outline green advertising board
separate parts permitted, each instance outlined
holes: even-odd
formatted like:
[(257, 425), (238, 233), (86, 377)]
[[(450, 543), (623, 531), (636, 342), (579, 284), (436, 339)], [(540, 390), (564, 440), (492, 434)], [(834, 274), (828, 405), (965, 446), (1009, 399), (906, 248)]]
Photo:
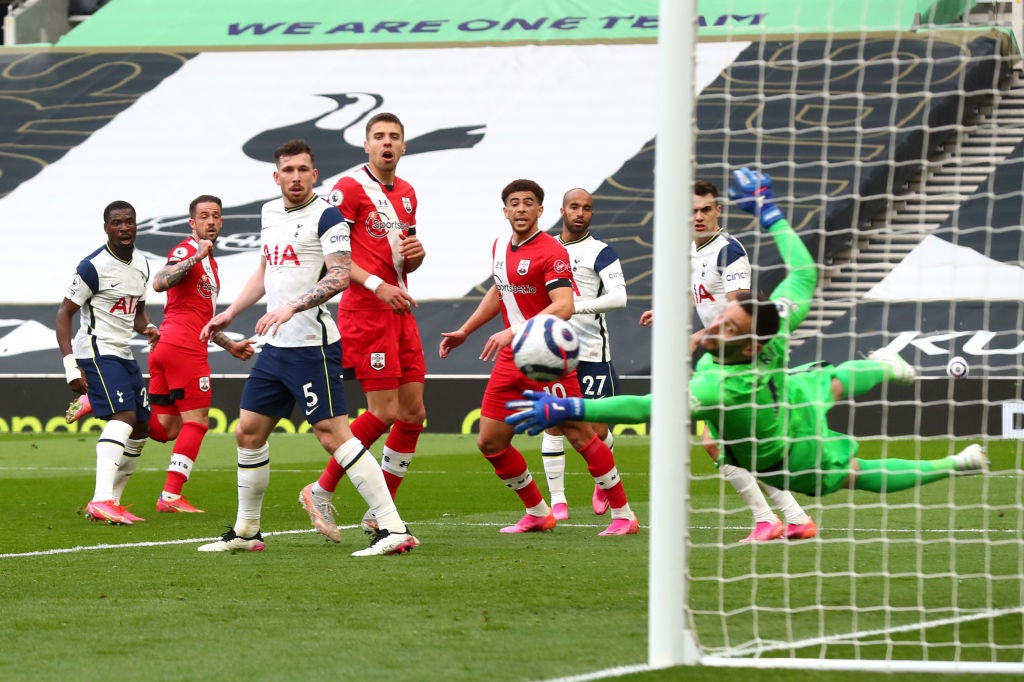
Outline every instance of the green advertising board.
[[(113, 0), (57, 42), (61, 47), (203, 47), (242, 48), (292, 46), (377, 46), (480, 43), (603, 41), (653, 41), (657, 38), (659, 0), (514, 0), (503, 2), (481, 2), (477, 0), (393, 0), (384, 4), (339, 0)], [(705, 38), (831, 33), (870, 30), (908, 30), (920, 24), (939, 24), (955, 20), (977, 0), (703, 0), (699, 1), (697, 11), (698, 36)]]

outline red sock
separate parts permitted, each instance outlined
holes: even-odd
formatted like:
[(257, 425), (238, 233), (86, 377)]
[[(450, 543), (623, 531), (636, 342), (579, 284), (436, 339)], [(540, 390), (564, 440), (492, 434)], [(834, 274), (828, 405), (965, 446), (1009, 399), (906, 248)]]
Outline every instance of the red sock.
[[(388, 425), (371, 412), (366, 411), (350, 423), (350, 427), (353, 434), (367, 449), (388, 429)], [(326, 491), (334, 493), (345, 471), (332, 456), (318, 480), (319, 485)]]
[[(605, 443), (595, 434), (593, 438), (580, 452), (587, 464), (590, 474), (596, 478), (606, 475), (615, 467), (614, 455)], [(624, 507), (628, 502), (621, 480), (618, 480), (613, 487), (604, 490), (612, 508)]]
[[(504, 481), (528, 474), (528, 467), (524, 457), (517, 449), (510, 445), (506, 448), (492, 455), (484, 455), (490, 461), (498, 477)], [(526, 508), (535, 507), (544, 500), (535, 481), (531, 480), (529, 484), (514, 491), (521, 499)]]
[(182, 494), (183, 486), (187, 480), (185, 476), (175, 471), (168, 471), (163, 489), (163, 492), (180, 495)]
[(365, 411), (350, 423), (350, 427), (353, 434), (368, 449), (388, 430), (389, 426), (370, 411)]
[[(204, 437), (208, 430), (208, 427), (197, 422), (185, 421), (174, 445), (173, 457), (178, 456), (187, 458), (194, 464), (197, 458)], [(164, 492), (181, 495), (183, 484), (189, 479), (178, 470), (169, 470), (165, 481)]]
[(160, 423), (158, 414), (152, 413), (148, 423), (149, 437), (153, 440), (158, 442), (165, 443), (168, 441), (168, 436), (162, 424)]
[(419, 437), (424, 428), (422, 424), (416, 424), (399, 420), (395, 420), (391, 430), (385, 443), (385, 446), (399, 453), (415, 453)]
[(387, 471), (383, 471), (383, 475), (390, 495), (393, 501), (396, 498), (397, 490), (404, 478)]
[[(419, 435), (423, 430), (423, 425), (396, 420), (393, 424), (385, 444), (385, 456), (390, 450), (392, 458), (396, 456), (407, 462), (411, 460), (417, 447)], [(398, 489), (405, 477), (394, 473), (385, 469), (383, 473), (392, 499), (396, 496)], [(407, 472), (408, 465), (403, 463), (401, 468)]]

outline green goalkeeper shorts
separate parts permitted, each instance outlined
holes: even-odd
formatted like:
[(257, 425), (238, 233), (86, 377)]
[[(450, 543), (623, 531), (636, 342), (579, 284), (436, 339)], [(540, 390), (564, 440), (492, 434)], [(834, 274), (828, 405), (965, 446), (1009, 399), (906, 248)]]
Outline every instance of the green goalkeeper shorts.
[(851, 437), (828, 428), (827, 413), (834, 404), (831, 389), (834, 368), (817, 364), (802, 366), (788, 376), (786, 389), (789, 407), (788, 435), (791, 440), (784, 460), (765, 470), (759, 470), (759, 479), (772, 486), (814, 496), (824, 495), (839, 490), (851, 473), (850, 464), (858, 449), (858, 443)]

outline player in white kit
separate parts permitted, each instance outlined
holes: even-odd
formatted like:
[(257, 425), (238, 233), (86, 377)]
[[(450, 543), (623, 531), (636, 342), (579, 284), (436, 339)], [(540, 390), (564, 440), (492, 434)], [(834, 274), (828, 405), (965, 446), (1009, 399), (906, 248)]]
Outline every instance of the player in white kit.
[[(130, 340), (135, 332), (147, 336), (151, 345), (156, 343), (160, 334), (145, 312), (145, 298), (150, 272), (145, 256), (134, 249), (137, 232), (136, 210), (126, 201), (114, 201), (103, 210), (104, 228), (109, 241), (77, 264), (75, 275), (59, 308), (56, 319), (56, 335), (69, 387), (75, 394), (88, 395), (94, 416), (108, 421), (96, 444), (97, 463), (94, 495), (85, 508), (85, 515), (94, 520), (126, 525), (145, 520), (128, 511), (121, 503), (120, 498), (135, 468), (148, 434), (149, 407), (140, 369), (130, 347)], [(81, 321), (77, 334), (71, 339), (72, 318), (80, 311)]]
[[(625, 307), (627, 303), (625, 280), (619, 258), (611, 246), (593, 236), (589, 230), (593, 215), (593, 196), (584, 189), (576, 188), (568, 191), (563, 197), (561, 212), (562, 230), (558, 238), (568, 252), (578, 292), (574, 295), (574, 314), (568, 319), (580, 341), (580, 352), (577, 373), (583, 397), (595, 399), (619, 394), (619, 379), (612, 363), (610, 337), (604, 313)], [(551, 499), (552, 512), (557, 520), (569, 519), (569, 513), (565, 490), (565, 453), (562, 433), (556, 428), (544, 432), (542, 443), (542, 459)], [(603, 515), (609, 509), (609, 502), (603, 490), (595, 484), (592, 496), (592, 507), (595, 514)], [(595, 432), (611, 450), (615, 438), (606, 424), (593, 424)]]
[(234, 526), (219, 540), (199, 547), (205, 552), (262, 551), (265, 546), (259, 529), (262, 502), (269, 480), (269, 436), (280, 419), (288, 417), (298, 403), (322, 446), (336, 459), (379, 522), (368, 548), (351, 553), (354, 557), (404, 553), (419, 544), (400, 517), (387, 488), (379, 463), (350, 431), (342, 376), (340, 334), (325, 304), (349, 285), (351, 264), (350, 227), (338, 209), (312, 192), (318, 175), (312, 150), (301, 140), (291, 140), (275, 150), (276, 167), (274, 178), (283, 196), (262, 206), (261, 262), (234, 302), (205, 326), (200, 336), (208, 338), (228, 325), (237, 314), (267, 296), (267, 313), (257, 321), (255, 331), (266, 340), (243, 390), (239, 422), (236, 431), (238, 463), (238, 510)]

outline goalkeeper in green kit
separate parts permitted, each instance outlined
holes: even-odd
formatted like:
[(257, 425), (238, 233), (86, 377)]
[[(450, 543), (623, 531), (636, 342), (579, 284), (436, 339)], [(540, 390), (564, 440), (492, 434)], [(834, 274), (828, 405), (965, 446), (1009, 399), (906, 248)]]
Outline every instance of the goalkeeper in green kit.
[[(690, 413), (693, 420), (704, 420), (722, 448), (719, 460), (750, 470), (769, 485), (809, 495), (824, 495), (847, 487), (876, 492), (895, 492), (957, 475), (986, 472), (989, 463), (982, 448), (974, 443), (958, 454), (935, 460), (880, 459), (870, 460), (855, 457), (859, 445), (851, 436), (829, 429), (826, 414), (836, 401), (863, 393), (884, 382), (912, 383), (917, 372), (897, 354), (877, 351), (862, 360), (852, 360), (836, 366), (819, 363), (788, 368), (790, 336), (808, 314), (817, 279), (817, 264), (774, 202), (769, 176), (744, 168), (734, 172), (729, 195), (739, 208), (755, 215), (761, 226), (772, 236), (789, 273), (769, 296), (748, 294), (728, 303), (722, 314), (707, 328), (700, 345), (707, 351), (698, 362), (690, 381)], [(508, 402), (508, 408), (520, 410), (505, 419), (517, 430), (533, 435), (564, 420), (611, 423), (634, 423), (651, 419), (651, 396), (617, 396), (600, 399), (558, 398), (546, 393), (526, 391), (523, 400)]]

